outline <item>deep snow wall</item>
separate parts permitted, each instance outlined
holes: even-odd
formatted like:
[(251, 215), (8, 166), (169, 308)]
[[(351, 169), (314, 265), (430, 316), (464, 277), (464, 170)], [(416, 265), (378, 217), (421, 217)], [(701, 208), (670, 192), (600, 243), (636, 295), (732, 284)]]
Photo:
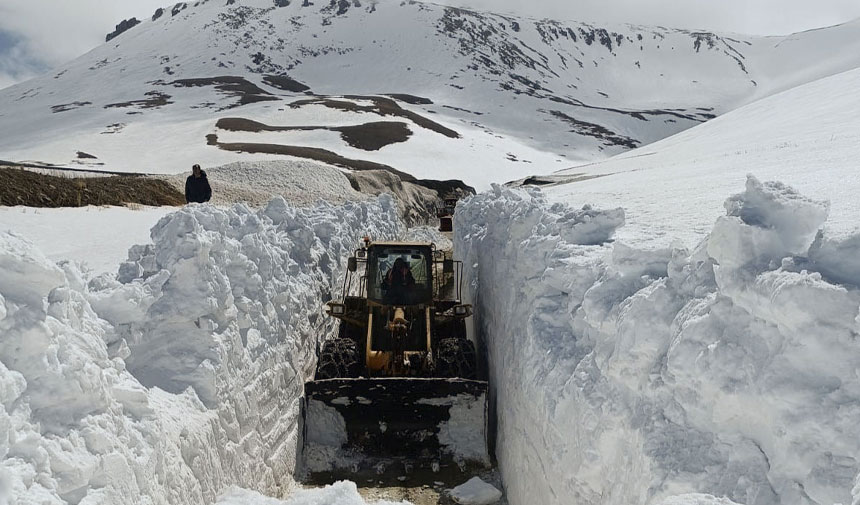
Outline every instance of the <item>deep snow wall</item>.
[(163, 218), (152, 230), (153, 244), (133, 247), (117, 275), (88, 279), (74, 263), (54, 264), (23, 237), (0, 233), (0, 499), (0, 503), (149, 504), (208, 504), (232, 484), (279, 496), (291, 485), (295, 467), (300, 395), (315, 363), (318, 344), (331, 328), (321, 306), (337, 290), (345, 260), (363, 235), (391, 239), (401, 228), (394, 199), (383, 195), (375, 200), (297, 209), (278, 197), (260, 211), (237, 205), (229, 209), (191, 205)]
[[(776, 505), (850, 503), (860, 467), (860, 319), (860, 267), (860, 235), (834, 242), (822, 231), (829, 204), (807, 199), (779, 183), (762, 183), (750, 177), (745, 191), (726, 200), (726, 215), (717, 221), (711, 234), (695, 249), (636, 250), (609, 239), (624, 220), (623, 209), (599, 210), (547, 204), (539, 190), (522, 191), (498, 188), (459, 203), (455, 217), (455, 251), (466, 264), (469, 295), (476, 306), (475, 326), (488, 345), (491, 388), (498, 416), (497, 455), (510, 504), (581, 504), (717, 503), (691, 493), (703, 493), (750, 505)], [(859, 485), (852, 499), (860, 503)]]

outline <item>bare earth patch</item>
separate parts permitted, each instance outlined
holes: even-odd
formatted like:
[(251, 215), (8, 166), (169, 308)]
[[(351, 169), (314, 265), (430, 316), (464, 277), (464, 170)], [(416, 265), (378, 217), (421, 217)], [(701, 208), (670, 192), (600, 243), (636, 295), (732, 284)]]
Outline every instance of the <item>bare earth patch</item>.
[(389, 93), (384, 95), (409, 104), (416, 105), (432, 105), (433, 101), (427, 98), (420, 97), (413, 95), (401, 93)]
[(263, 79), (264, 82), (269, 85), (282, 90), (292, 92), (304, 92), (310, 90), (310, 87), (285, 75), (266, 75)]
[(169, 95), (156, 91), (151, 91), (144, 94), (147, 98), (139, 100), (108, 104), (103, 107), (106, 108), (127, 108), (132, 107), (142, 109), (160, 108), (161, 107), (172, 103)]
[(72, 110), (93, 104), (89, 101), (76, 101), (69, 103), (65, 104), (55, 105), (51, 107), (53, 113), (57, 113), (64, 112)]
[(405, 142), (413, 134), (407, 124), (402, 122), (373, 122), (353, 126), (335, 127), (313, 126), (296, 126), (288, 127), (272, 126), (252, 120), (241, 118), (222, 118), (216, 124), (217, 128), (229, 131), (254, 132), (264, 132), (324, 130), (340, 132), (342, 139), (354, 148), (370, 151), (375, 151), (391, 144)]
[(566, 122), (574, 128), (569, 131), (577, 134), (596, 138), (600, 140), (604, 146), (614, 146), (618, 145), (633, 149), (640, 145), (639, 141), (615, 132), (601, 125), (579, 120), (560, 111), (553, 110), (549, 111), (540, 111), (545, 112), (559, 119)]
[(166, 182), (141, 176), (130, 175), (91, 177), (67, 177), (48, 175), (17, 167), (0, 167), (0, 206), (61, 207), (77, 207), (91, 205), (108, 205), (121, 206), (129, 204), (138, 204), (150, 206), (179, 206), (185, 203), (184, 195)]
[(239, 98), (238, 102), (225, 108), (231, 108), (263, 101), (275, 101), (280, 99), (242, 77), (232, 76), (218, 76), (219, 77), (182, 79), (171, 82), (170, 84), (176, 87), (191, 87), (214, 86), (217, 90), (226, 95)]
[[(439, 133), (450, 138), (461, 138), (457, 132), (416, 113), (403, 109), (394, 99), (376, 96), (364, 96), (348, 95), (342, 100), (322, 97), (298, 100), (289, 105), (293, 108), (299, 108), (306, 105), (321, 105), (339, 110), (351, 112), (368, 112), (383, 116), (394, 116), (408, 119), (420, 127)], [(361, 105), (348, 100), (364, 100), (371, 101), (374, 105)]]

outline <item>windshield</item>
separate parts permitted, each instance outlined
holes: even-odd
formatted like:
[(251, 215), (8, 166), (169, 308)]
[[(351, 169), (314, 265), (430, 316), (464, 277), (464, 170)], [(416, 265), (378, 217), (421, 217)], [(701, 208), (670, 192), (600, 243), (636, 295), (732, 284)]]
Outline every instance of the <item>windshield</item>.
[(429, 272), (430, 256), (430, 249), (425, 247), (391, 246), (389, 247), (374, 247), (370, 255), (368, 265), (368, 296), (371, 300), (389, 305), (411, 305), (430, 302), (431, 296), (431, 281)]

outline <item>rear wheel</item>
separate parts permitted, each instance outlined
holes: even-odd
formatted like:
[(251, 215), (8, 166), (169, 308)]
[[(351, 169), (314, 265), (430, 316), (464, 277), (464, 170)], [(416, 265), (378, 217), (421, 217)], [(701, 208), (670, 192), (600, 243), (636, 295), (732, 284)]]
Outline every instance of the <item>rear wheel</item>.
[(437, 372), (439, 376), (444, 377), (471, 379), (477, 379), (477, 358), (475, 348), (473, 342), (464, 338), (446, 338), (440, 340), (438, 344), (437, 363)]
[(361, 373), (361, 369), (356, 342), (350, 339), (342, 338), (336, 338), (326, 342), (320, 355), (315, 379), (352, 378), (359, 377)]

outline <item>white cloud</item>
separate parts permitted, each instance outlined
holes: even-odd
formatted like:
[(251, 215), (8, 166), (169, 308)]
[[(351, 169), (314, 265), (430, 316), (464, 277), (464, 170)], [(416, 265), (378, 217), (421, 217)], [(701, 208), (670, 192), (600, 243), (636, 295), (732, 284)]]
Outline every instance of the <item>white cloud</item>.
[(4, 73), (3, 71), (0, 71), (0, 90), (10, 86), (27, 79), (29, 77), (20, 78), (14, 75)]

